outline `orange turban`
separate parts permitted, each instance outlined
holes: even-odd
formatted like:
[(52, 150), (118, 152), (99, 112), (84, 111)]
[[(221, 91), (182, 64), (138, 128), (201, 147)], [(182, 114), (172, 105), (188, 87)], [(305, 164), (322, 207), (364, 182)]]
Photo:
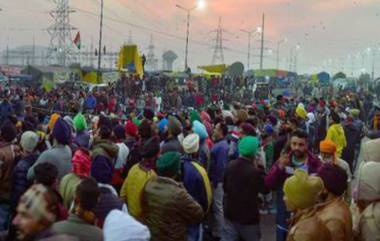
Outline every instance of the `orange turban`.
[(278, 109), (278, 114), (279, 118), (283, 119), (283, 117), (284, 119), (286, 114), (285, 111), (280, 109), (279, 111)]
[(59, 119), (60, 115), (56, 113), (54, 113), (50, 118), (48, 125), (49, 130), (52, 131), (54, 127), (56, 121)]
[(324, 153), (335, 154), (337, 149), (337, 147), (335, 143), (330, 140), (325, 140), (320, 142), (320, 151)]

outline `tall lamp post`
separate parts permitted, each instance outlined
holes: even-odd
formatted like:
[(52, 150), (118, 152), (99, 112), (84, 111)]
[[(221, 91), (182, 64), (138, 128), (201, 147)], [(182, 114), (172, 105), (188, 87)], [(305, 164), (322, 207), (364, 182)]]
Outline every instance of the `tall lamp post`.
[(185, 11), (187, 15), (187, 26), (186, 37), (185, 56), (185, 72), (188, 68), (188, 51), (189, 43), (190, 25), (190, 15), (192, 11), (198, 8), (205, 8), (205, 4), (206, 4), (204, 0), (199, 0), (196, 5), (190, 8), (187, 8), (182, 6), (178, 4), (176, 4), (176, 7), (180, 9)]
[(261, 27), (257, 27), (256, 29), (252, 30), (247, 30), (241, 29), (240, 31), (245, 33), (248, 34), (248, 44), (247, 61), (247, 70), (249, 70), (250, 66), (251, 47), (251, 43), (253, 35), (253, 34), (260, 33), (262, 32)]
[(102, 47), (102, 40), (103, 22), (103, 14), (104, 4), (104, 0), (101, 0), (101, 10), (100, 21), (99, 38), (98, 56), (97, 76), (97, 83), (100, 83), (101, 65)]
[(297, 51), (300, 49), (300, 45), (298, 43), (297, 45), (291, 48), (290, 51), (290, 64), (289, 68), (291, 72), (292, 71), (297, 72), (297, 61), (298, 55)]
[(280, 48), (281, 44), (285, 43), (287, 42), (287, 38), (284, 38), (284, 39), (277, 41), (277, 45), (276, 58), (276, 65), (277, 69), (279, 69), (280, 61)]

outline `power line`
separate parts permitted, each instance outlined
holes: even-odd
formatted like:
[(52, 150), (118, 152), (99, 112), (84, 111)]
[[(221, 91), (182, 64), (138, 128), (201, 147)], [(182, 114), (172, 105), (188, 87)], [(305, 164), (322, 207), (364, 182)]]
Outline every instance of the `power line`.
[[(185, 40), (185, 38), (178, 35), (163, 31), (157, 30), (138, 24), (123, 20), (115, 18), (108, 16), (104, 16), (104, 18), (109, 20), (115, 22), (127, 25), (138, 29), (147, 31), (151, 32), (167, 37), (183, 41)], [(99, 16), (99, 14), (90, 11), (75, 7), (74, 9), (80, 12), (95, 16)], [(210, 47), (210, 44), (208, 43), (193, 39), (191, 39), (192, 43), (194, 43), (200, 46), (209, 47)], [(227, 51), (233, 52), (239, 54), (245, 54), (245, 52), (239, 50), (228, 48), (223, 48)]]

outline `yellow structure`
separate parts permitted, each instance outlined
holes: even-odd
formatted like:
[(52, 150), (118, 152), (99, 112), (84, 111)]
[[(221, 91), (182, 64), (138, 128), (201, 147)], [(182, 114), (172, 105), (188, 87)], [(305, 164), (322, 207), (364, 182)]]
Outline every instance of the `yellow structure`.
[(137, 45), (126, 45), (121, 48), (119, 55), (118, 66), (119, 71), (136, 72), (134, 73), (138, 74), (140, 78), (142, 78), (144, 73), (143, 67), (142, 58), (139, 54)]

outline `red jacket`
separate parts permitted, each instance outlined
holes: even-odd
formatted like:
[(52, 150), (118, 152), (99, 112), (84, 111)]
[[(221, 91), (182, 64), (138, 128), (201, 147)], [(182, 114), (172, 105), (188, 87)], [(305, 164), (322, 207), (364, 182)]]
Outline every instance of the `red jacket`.
[[(274, 190), (280, 187), (282, 187), (286, 179), (291, 175), (287, 173), (285, 169), (282, 169), (279, 167), (278, 160), (271, 168), (269, 172), (265, 178), (265, 183), (267, 188)], [(319, 168), (322, 164), (320, 160), (315, 156), (312, 153), (308, 152), (308, 173), (310, 174), (316, 174)], [(291, 164), (288, 166), (293, 167)]]

